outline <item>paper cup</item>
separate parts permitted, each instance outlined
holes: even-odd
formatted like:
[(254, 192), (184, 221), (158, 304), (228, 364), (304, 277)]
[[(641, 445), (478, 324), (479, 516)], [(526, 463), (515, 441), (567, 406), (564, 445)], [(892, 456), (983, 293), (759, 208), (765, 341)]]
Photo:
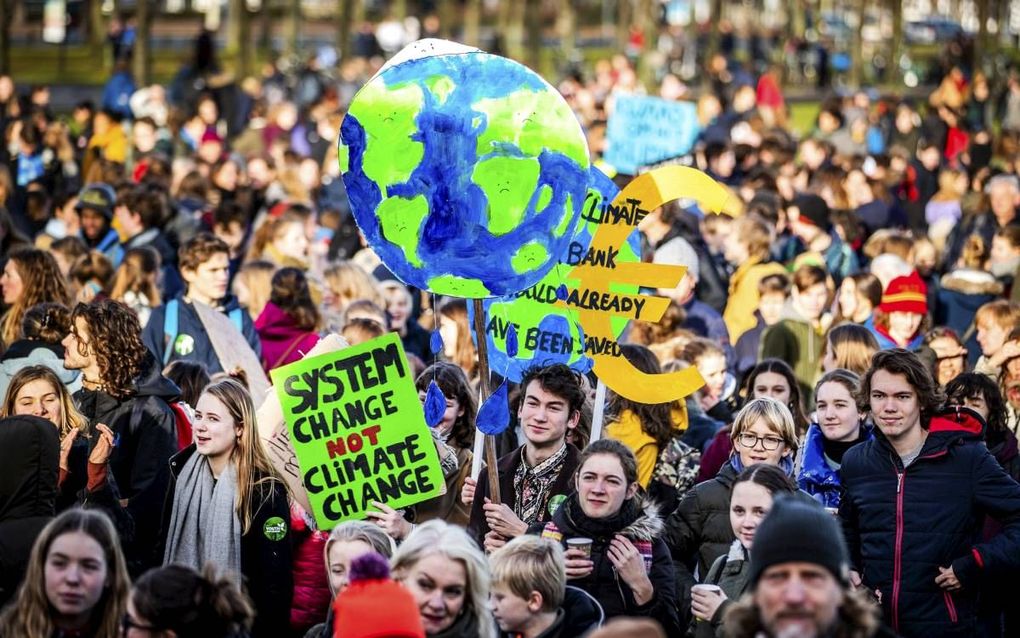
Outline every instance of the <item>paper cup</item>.
[(568, 549), (573, 549), (582, 551), (586, 558), (590, 558), (593, 539), (587, 538), (577, 537), (566, 540)]

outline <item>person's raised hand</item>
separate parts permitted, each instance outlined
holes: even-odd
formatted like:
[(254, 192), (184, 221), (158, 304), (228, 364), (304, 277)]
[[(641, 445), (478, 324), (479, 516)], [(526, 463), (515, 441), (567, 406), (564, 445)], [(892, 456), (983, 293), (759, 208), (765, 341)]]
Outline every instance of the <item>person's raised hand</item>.
[(464, 505), (470, 508), (474, 499), (476, 488), (477, 480), (467, 476), (462, 487), (461, 500)]
[(410, 533), (413, 525), (405, 519), (400, 511), (394, 509), (385, 504), (378, 501), (372, 501), (369, 503), (379, 511), (367, 510), (366, 513), (367, 517), (395, 540), (400, 541), (407, 537)]
[(109, 460), (115, 447), (115, 437), (113, 431), (106, 425), (101, 423), (96, 425), (97, 440), (95, 445), (90, 453), (88, 461), (93, 464), (100, 465), (106, 464)]
[(567, 549), (564, 555), (565, 561), (565, 568), (567, 579), (578, 579), (583, 578), (591, 574), (594, 568), (594, 565), (590, 558), (583, 550), (577, 549)]
[(73, 428), (63, 436), (60, 442), (59, 458), (58, 463), (60, 469), (67, 471), (69, 470), (68, 463), (70, 452), (79, 433), (78, 428)]
[(621, 579), (630, 587), (638, 604), (642, 604), (651, 598), (652, 586), (645, 569), (644, 560), (639, 551), (627, 537), (617, 534), (607, 547), (607, 555), (612, 563)]
[(507, 538), (514, 538), (522, 535), (527, 532), (527, 525), (505, 504), (494, 504), (486, 497), (483, 507), (487, 524), (494, 531)]

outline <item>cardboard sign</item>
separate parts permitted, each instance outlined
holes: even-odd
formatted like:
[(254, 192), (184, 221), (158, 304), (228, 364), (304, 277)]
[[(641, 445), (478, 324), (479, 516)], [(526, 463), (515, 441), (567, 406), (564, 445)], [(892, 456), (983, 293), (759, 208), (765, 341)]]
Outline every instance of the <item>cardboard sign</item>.
[[(621, 353), (615, 340), (611, 318), (616, 315), (651, 322), (659, 321), (670, 303), (664, 298), (616, 292), (619, 284), (625, 283), (654, 289), (675, 287), (686, 272), (684, 267), (645, 263), (584, 264), (576, 267), (570, 275), (577, 279), (579, 319), (586, 335), (598, 345), (590, 351), (594, 361), (593, 369), (597, 377), (616, 393), (634, 401), (651, 404), (667, 403), (686, 397), (705, 384), (695, 367), (667, 374), (646, 374), (635, 368)], [(590, 251), (607, 251), (621, 245), (641, 220), (658, 207), (681, 198), (695, 199), (704, 210), (720, 211), (731, 194), (724, 187), (704, 173), (690, 168), (670, 166), (656, 169), (633, 180), (603, 212)]]
[(266, 396), (270, 388), (270, 383), (259, 359), (244, 337), (230, 319), (222, 313), (201, 302), (193, 301), (193, 306), (205, 330), (223, 369), (228, 371), (240, 368), (246, 373), (251, 396), (258, 402)]
[(319, 529), (328, 530), (344, 520), (363, 519), (374, 500), (398, 509), (440, 495), (444, 479), (437, 454), (398, 334), (391, 333), (377, 339), (332, 353), (309, 358), (272, 370), (271, 374), (301, 473), (301, 480)]
[(620, 95), (615, 98), (614, 109), (609, 118), (607, 128), (607, 143), (604, 159), (622, 173), (636, 176), (641, 168), (674, 157), (689, 153), (701, 130), (694, 103), (669, 101), (660, 98), (628, 95)]
[[(279, 399), (275, 392), (269, 392), (256, 413), (259, 435), (272, 463), (287, 485), (290, 496), (306, 511), (311, 511), (311, 506), (302, 481), (302, 477), (296, 455), (290, 441), (288, 429), (284, 419)], [(336, 334), (330, 334), (320, 340), (303, 358), (314, 357), (323, 354), (340, 350), (349, 346), (344, 338)]]
[(559, 92), (533, 71), (515, 61), (441, 41), (431, 40), (410, 45), (357, 92), (341, 125), (338, 159), (353, 215), (371, 248), (397, 278), (422, 290), (465, 298), (501, 297), (534, 285), (554, 267), (575, 232), (585, 195), (590, 161), (586, 138), (573, 111)]
[[(614, 200), (619, 190), (611, 179), (592, 166), (588, 191), (582, 212), (582, 222), (556, 267), (535, 286), (508, 297), (484, 300), (490, 369), (515, 382), (519, 382), (530, 366), (563, 363), (582, 374), (592, 368), (592, 361), (587, 352), (588, 341), (580, 325), (576, 307), (558, 307), (556, 291), (561, 285), (566, 286), (569, 300), (574, 282), (568, 278), (574, 266), (583, 263), (614, 264), (640, 262), (640, 240), (638, 230), (634, 230), (624, 244), (607, 252), (595, 253), (589, 249), (604, 209)], [(517, 356), (508, 357), (506, 342), (510, 324), (516, 330), (519, 344)], [(619, 336), (627, 325), (626, 319), (614, 319), (613, 334)], [(637, 293), (637, 286), (624, 287), (627, 292)], [(469, 304), (470, 322), (473, 326), (473, 307)]]

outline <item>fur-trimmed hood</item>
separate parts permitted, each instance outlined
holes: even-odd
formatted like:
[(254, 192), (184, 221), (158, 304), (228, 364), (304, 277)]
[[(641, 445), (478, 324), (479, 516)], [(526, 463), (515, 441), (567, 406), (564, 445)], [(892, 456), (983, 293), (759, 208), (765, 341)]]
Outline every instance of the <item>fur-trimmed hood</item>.
[(633, 497), (639, 499), (638, 504), (641, 509), (642, 513), (634, 522), (624, 528), (620, 533), (624, 536), (633, 540), (639, 540), (652, 541), (662, 536), (665, 526), (658, 503), (642, 496)]
[(941, 288), (968, 295), (1001, 295), (1004, 290), (1002, 283), (996, 280), (990, 273), (972, 269), (957, 269), (944, 275), (941, 280)]

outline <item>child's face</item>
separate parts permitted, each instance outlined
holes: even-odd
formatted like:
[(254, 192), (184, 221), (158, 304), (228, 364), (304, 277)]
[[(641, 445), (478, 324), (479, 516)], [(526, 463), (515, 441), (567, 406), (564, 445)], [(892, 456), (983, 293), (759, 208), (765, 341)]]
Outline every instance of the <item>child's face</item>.
[(336, 541), (330, 545), (328, 558), (329, 582), (331, 590), (336, 593), (343, 591), (349, 583), (349, 570), (353, 560), (374, 550), (368, 543), (358, 540), (349, 541)]
[(701, 357), (697, 362), (696, 366), (704, 379), (706, 384), (705, 389), (708, 395), (717, 398), (721, 397), (721, 394), (725, 385), (726, 375), (726, 363), (725, 358), (716, 354), (709, 354)]
[(781, 318), (786, 299), (782, 293), (776, 293), (774, 292), (761, 295), (758, 307), (766, 324), (771, 325), (778, 323)]
[(539, 610), (532, 611), (528, 601), (516, 595), (508, 588), (500, 584), (493, 584), (490, 593), (489, 606), (501, 630), (505, 632), (517, 632), (524, 628), (528, 622)]
[(982, 349), (982, 353), (988, 358), (998, 352), (1004, 344), (1008, 335), (1007, 330), (994, 322), (986, 320), (978, 323), (977, 328), (977, 334), (976, 338)]
[(992, 241), (992, 246), (990, 255), (992, 263), (1006, 263), (1020, 256), (1020, 249), (1014, 247), (1007, 238), (1000, 236), (995, 236)]

